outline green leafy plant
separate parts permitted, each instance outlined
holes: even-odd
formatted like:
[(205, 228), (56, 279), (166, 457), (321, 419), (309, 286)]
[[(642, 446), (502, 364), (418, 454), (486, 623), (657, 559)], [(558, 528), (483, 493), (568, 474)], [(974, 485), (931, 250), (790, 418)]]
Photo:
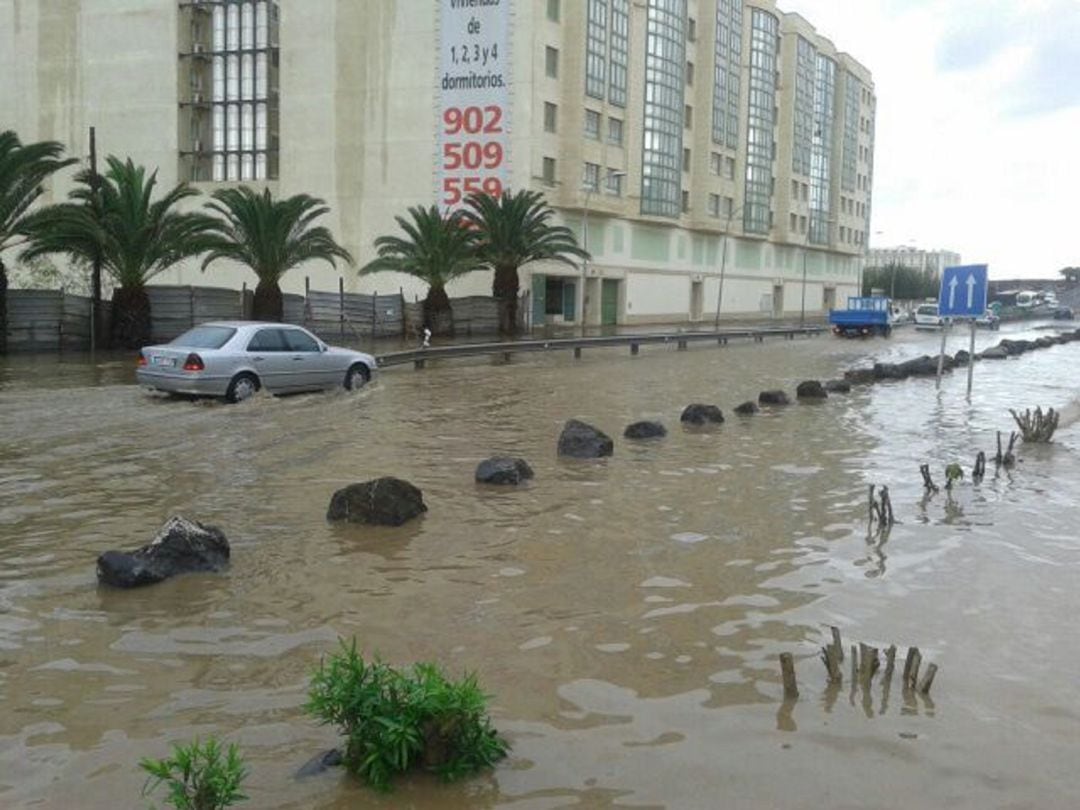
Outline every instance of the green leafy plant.
[(230, 744), (226, 750), (215, 738), (209, 738), (203, 744), (196, 740), (187, 745), (174, 745), (171, 757), (158, 760), (144, 757), (138, 765), (150, 775), (143, 789), (144, 797), (164, 783), (169, 791), (165, 802), (179, 810), (222, 810), (248, 798), (241, 791), (241, 784), (249, 772), (235, 744)]
[(489, 766), (505, 756), (509, 746), (495, 731), (486, 712), (487, 695), (482, 692), (473, 674), (452, 682), (435, 663), (419, 663), (399, 671), (377, 659), (368, 662), (357, 652), (355, 639), (348, 644), (342, 639), (340, 652), (322, 661), (313, 676), (306, 710), (323, 723), (337, 725), (346, 739), (343, 760), (347, 769), (378, 790), (388, 790), (393, 776), (418, 764), (441, 775), (446, 780), (456, 780)]

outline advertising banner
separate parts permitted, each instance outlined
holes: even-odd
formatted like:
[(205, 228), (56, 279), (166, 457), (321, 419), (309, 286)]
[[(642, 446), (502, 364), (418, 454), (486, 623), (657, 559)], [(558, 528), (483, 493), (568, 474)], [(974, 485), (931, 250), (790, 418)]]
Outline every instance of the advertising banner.
[(510, 89), (512, 18), (512, 0), (437, 0), (438, 10), (437, 109), (436, 198), (441, 208), (449, 211), (460, 207), (468, 195), (478, 191), (498, 196), (509, 182), (510, 154)]

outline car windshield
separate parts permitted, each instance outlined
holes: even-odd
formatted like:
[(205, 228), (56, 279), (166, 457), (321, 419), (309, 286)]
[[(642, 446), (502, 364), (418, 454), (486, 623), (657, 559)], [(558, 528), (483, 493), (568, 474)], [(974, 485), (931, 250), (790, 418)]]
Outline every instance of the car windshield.
[(918, 308), (917, 314), (924, 315), (937, 315), (937, 305), (923, 305)]
[(220, 326), (199, 326), (191, 329), (172, 340), (169, 345), (179, 346), (192, 348), (215, 349), (221, 348), (236, 332), (235, 328)]

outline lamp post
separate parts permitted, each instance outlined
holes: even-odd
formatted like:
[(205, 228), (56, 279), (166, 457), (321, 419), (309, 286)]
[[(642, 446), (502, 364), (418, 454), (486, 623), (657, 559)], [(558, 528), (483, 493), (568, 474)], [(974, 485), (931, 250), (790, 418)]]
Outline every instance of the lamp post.
[(726, 220), (724, 238), (722, 246), (722, 256), (719, 283), (716, 313), (714, 325), (714, 329), (718, 329), (720, 320), (722, 301), (722, 297), (725, 274), (727, 245), (730, 235), (731, 223), (736, 215), (742, 211), (745, 206), (739, 206), (728, 213)]
[[(583, 335), (586, 325), (586, 297), (585, 293), (588, 258), (588, 239), (589, 235), (588, 224), (589, 207), (591, 196), (594, 191), (598, 191), (600, 181), (598, 173), (596, 186), (583, 185), (582, 189), (585, 193), (583, 210), (582, 233), (582, 248), (586, 254), (582, 259), (580, 285), (580, 322)], [(627, 175), (626, 171), (610, 171), (607, 176), (607, 180), (610, 190), (610, 184), (613, 179), (621, 180)], [(621, 186), (619, 189), (621, 198)]]

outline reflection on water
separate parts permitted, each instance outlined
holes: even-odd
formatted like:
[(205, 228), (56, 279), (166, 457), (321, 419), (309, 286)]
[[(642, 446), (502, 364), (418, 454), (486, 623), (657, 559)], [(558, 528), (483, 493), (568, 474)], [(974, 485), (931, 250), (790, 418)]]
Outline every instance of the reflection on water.
[[(1076, 343), (977, 368), (973, 402), (964, 402), (965, 375), (878, 385), (815, 406), (789, 405), (703, 431), (681, 430), (677, 416), (688, 402), (715, 402), (727, 411), (763, 389), (834, 377), (852, 365), (935, 352), (939, 338), (900, 331), (891, 341), (812, 340), (672, 351), (647, 348), (638, 358), (613, 350), (495, 362), (452, 362), (420, 372), (394, 368), (361, 393), (260, 399), (238, 407), (167, 400), (135, 388), (129, 357), (13, 358), (0, 363), (0, 799), (5, 807), (106, 807), (135, 805), (142, 780), (134, 763), (175, 741), (212, 733), (240, 742), (255, 768), (248, 785), (254, 807), (598, 807), (939, 806), (1063, 806), (1080, 785), (1074, 773), (1076, 639), (1070, 616), (1080, 607), (1071, 572), (1080, 559), (1073, 492), (1078, 482)], [(336, 736), (302, 714), (307, 676), (340, 635), (393, 662), (438, 659), (455, 671), (475, 670), (494, 697), (496, 723), (514, 742), (512, 757), (490, 774), (450, 787), (422, 775), (379, 797), (337, 774), (296, 782), (291, 773)], [(92, 561), (106, 548), (138, 546), (175, 512), (222, 526), (233, 545), (233, 566), (225, 574), (189, 576), (130, 593), (98, 589)], [(876, 647), (918, 645), (940, 668), (932, 701), (899, 688), (829, 689), (817, 653), (829, 625)], [(918, 465), (971, 464), (1011, 422), (1007, 409), (1040, 405), (1067, 409), (1053, 446), (1021, 449), (1017, 466), (927, 497)], [(328, 526), (324, 510), (334, 488), (378, 475), (398, 475), (422, 487), (430, 512), (401, 529)], [(617, 437), (632, 420), (659, 419), (670, 428), (662, 442), (616, 441), (615, 457), (597, 462), (561, 462), (553, 455), (558, 431), (568, 417), (584, 418)], [(474, 486), (475, 463), (493, 453), (522, 454), (537, 472), (530, 485), (510, 492)], [(868, 484), (888, 484), (899, 523), (890, 532), (867, 535)], [(781, 704), (777, 654), (795, 652), (801, 699)], [(870, 801), (859, 773), (882, 776)]]

